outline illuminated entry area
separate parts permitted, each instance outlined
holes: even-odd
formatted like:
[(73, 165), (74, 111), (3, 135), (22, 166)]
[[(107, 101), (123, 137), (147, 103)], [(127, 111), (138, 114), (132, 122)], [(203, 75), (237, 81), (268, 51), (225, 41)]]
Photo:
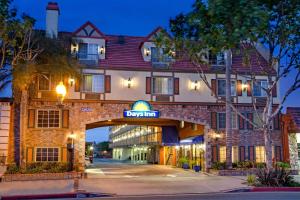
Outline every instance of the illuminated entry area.
[(159, 118), (159, 111), (153, 110), (152, 110), (151, 106), (148, 102), (140, 100), (138, 100), (132, 105), (131, 110), (125, 110), (123, 114), (124, 118)]

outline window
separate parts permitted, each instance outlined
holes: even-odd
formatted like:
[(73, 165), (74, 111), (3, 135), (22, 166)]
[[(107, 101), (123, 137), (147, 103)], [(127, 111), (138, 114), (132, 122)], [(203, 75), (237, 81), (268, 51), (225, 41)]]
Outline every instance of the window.
[(222, 52), (215, 54), (210, 51), (209, 52), (209, 64), (212, 65), (223, 65), (225, 64), (224, 53)]
[[(226, 94), (226, 80), (224, 79), (219, 79), (218, 82), (218, 86), (217, 84), (218, 88), (217, 86), (218, 89), (217, 94), (218, 92), (218, 96), (225, 96)], [(231, 96), (236, 96), (236, 82), (237, 81), (233, 80), (231, 82)]]
[(154, 94), (168, 95), (172, 95), (173, 93), (174, 83), (173, 78), (169, 77), (154, 77), (153, 80), (153, 86), (152, 90)]
[(151, 61), (155, 63), (157, 62), (168, 63), (166, 62), (171, 62), (172, 58), (171, 56), (165, 53), (163, 48), (161, 48), (151, 47)]
[(300, 160), (300, 143), (297, 143), (298, 157), (299, 162)]
[(236, 129), (237, 127), (237, 116), (236, 112), (232, 112), (231, 122), (232, 128), (232, 129)]
[(99, 53), (99, 46), (98, 44), (86, 43), (80, 43), (79, 45), (79, 49), (78, 58), (81, 60), (98, 60), (99, 58), (98, 51)]
[(259, 81), (255, 81), (253, 84), (253, 95), (257, 97), (265, 97), (266, 95), (266, 91), (264, 90), (268, 88), (268, 84), (266, 80), (261, 80)]
[(232, 161), (233, 163), (237, 163), (238, 161), (238, 146), (232, 146)]
[(217, 119), (218, 118), (217, 120), (218, 124), (217, 122), (218, 126), (217, 127), (219, 128), (217, 129), (222, 129), (226, 128), (226, 113), (218, 113)]
[(225, 162), (226, 160), (226, 146), (220, 146), (219, 149), (219, 162)]
[(263, 123), (261, 120), (262, 118), (262, 113), (258, 113), (254, 112), (253, 115), (253, 122), (257, 125), (259, 126), (257, 127), (262, 127)]
[(104, 93), (104, 75), (84, 75), (83, 78), (83, 86), (84, 92), (102, 93)]
[(265, 162), (266, 161), (265, 148), (264, 146), (256, 146), (255, 148), (256, 162), (261, 163)]
[(38, 82), (38, 86), (39, 90), (43, 90), (48, 91), (50, 90), (50, 76), (48, 75), (41, 75), (40, 77), (39, 75)]
[(38, 110), (37, 121), (37, 127), (42, 128), (56, 128), (60, 127), (60, 114), (58, 110)]
[(36, 161), (39, 162), (58, 162), (59, 160), (59, 148), (37, 148), (36, 151)]

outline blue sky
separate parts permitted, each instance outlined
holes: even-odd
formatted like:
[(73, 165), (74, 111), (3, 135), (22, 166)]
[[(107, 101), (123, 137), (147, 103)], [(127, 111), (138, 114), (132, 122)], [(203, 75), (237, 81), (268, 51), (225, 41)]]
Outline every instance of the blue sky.
[[(74, 31), (87, 21), (90, 21), (96, 25), (100, 30), (106, 34), (127, 35), (145, 36), (158, 26), (168, 28), (168, 23), (170, 18), (175, 16), (181, 12), (186, 12), (190, 10), (194, 0), (149, 0), (147, 1), (139, 0), (62, 0), (57, 0), (60, 8), (59, 29), (61, 31)], [(21, 13), (24, 12), (37, 19), (36, 28), (41, 29), (45, 29), (45, 20), (46, 14), (45, 10), (48, 0), (14, 0), (13, 4)], [(98, 141), (107, 139), (107, 134), (100, 134), (107, 131), (107, 129), (100, 129), (88, 131), (87, 138), (90, 141), (94, 139)], [(298, 91), (291, 95), (285, 105), (288, 106), (300, 106), (300, 93)], [(287, 78), (286, 80), (282, 81), (281, 90), (283, 92), (291, 82), (291, 80)]]

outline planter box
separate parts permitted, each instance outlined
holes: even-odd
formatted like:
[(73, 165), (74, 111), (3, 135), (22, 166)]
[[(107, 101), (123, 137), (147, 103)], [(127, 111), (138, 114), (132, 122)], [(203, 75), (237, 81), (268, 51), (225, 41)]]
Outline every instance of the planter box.
[(42, 180), (56, 180), (73, 179), (77, 178), (80, 179), (84, 178), (84, 173), (82, 172), (67, 172), (65, 173), (46, 173), (28, 174), (6, 174), (2, 176), (2, 181), (4, 182), (19, 181), (23, 181)]

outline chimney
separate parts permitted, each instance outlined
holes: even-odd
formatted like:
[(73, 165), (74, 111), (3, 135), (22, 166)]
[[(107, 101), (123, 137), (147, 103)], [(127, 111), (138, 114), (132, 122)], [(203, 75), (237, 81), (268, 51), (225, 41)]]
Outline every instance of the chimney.
[(60, 13), (59, 10), (58, 4), (55, 2), (49, 2), (46, 8), (46, 37), (53, 38), (57, 38), (58, 32), (58, 18)]

